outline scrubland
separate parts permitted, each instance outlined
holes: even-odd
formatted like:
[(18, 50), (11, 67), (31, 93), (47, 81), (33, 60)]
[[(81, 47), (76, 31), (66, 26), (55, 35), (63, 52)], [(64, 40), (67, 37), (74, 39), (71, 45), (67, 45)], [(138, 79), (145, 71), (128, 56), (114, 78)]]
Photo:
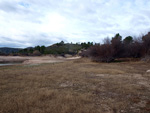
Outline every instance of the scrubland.
[(34, 65), (27, 64), (11, 66), (6, 66), (0, 67), (0, 113), (150, 113), (150, 73), (145, 72), (150, 69), (150, 63), (141, 62), (139, 61), (134, 61), (110, 63), (99, 63), (91, 62), (89, 59), (83, 58), (80, 59), (72, 60), (64, 62), (50, 63)]

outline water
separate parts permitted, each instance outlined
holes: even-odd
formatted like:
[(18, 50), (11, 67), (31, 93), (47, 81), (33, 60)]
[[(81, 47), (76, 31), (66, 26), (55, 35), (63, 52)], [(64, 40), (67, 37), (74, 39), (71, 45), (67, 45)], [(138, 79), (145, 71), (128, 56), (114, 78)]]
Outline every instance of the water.
[(0, 66), (8, 66), (17, 64), (19, 63), (0, 63)]

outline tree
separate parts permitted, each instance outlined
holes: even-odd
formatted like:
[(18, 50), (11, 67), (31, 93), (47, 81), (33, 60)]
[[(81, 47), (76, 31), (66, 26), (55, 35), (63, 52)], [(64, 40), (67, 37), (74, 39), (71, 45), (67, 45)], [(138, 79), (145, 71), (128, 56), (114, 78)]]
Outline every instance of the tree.
[(111, 41), (109, 37), (105, 37), (107, 38), (104, 38), (103, 43), (106, 44), (111, 44)]
[(93, 42), (86, 42), (88, 43), (85, 42), (83, 43), (81, 43), (82, 48), (86, 49), (92, 46), (93, 46)]
[(123, 40), (124, 45), (125, 44), (131, 44), (133, 41), (133, 37), (129, 36), (127, 37)]
[(29, 50), (29, 53), (33, 53), (34, 49), (33, 48), (29, 48), (28, 52)]
[(123, 51), (122, 56), (125, 57), (131, 57), (133, 53), (132, 54), (133, 46), (133, 38), (130, 36), (126, 37), (123, 41)]
[(59, 43), (63, 45), (64, 43), (64, 41), (62, 41)]
[(64, 41), (59, 42), (61, 43), (56, 43), (57, 46), (61, 46), (64, 45)]
[(129, 49), (130, 53), (130, 57), (137, 58), (143, 57), (142, 56), (142, 50), (143, 46), (142, 48), (143, 45), (139, 39), (134, 39), (133, 43), (130, 45), (130, 51)]
[(45, 52), (46, 47), (44, 45), (40, 47), (40, 51), (43, 55)]
[(112, 48), (114, 52), (114, 57), (116, 57), (116, 58), (121, 56), (122, 51), (123, 53), (122, 42), (122, 37), (119, 33), (117, 34), (112, 38), (111, 42)]
[(38, 45), (39, 46), (35, 46), (34, 50), (36, 50), (40, 51), (40, 46)]

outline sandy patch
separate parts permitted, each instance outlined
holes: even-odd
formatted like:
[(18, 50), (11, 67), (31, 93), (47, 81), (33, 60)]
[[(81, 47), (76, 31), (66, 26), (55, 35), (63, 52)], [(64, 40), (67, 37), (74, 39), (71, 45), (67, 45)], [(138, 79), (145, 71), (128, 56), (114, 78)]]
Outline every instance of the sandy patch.
[(68, 87), (72, 87), (73, 85), (74, 84), (68, 81), (63, 83), (62, 84), (61, 82), (60, 87), (65, 87), (63, 88)]
[(150, 73), (150, 70), (145, 71), (148, 73)]
[(29, 56), (0, 56), (0, 63), (15, 63), (19, 62), (23, 64), (35, 64), (48, 63), (52, 63), (63, 62), (69, 60), (78, 59), (81, 57), (75, 57), (67, 58), (61, 57), (57, 56), (59, 57), (49, 56), (35, 56), (37, 57)]
[(77, 57), (73, 57), (67, 58), (65, 59), (80, 59), (82, 57), (78, 56)]
[(31, 58), (23, 62), (23, 64), (35, 64), (48, 63), (62, 62), (66, 61), (65, 60), (64, 58), (59, 58), (55, 57), (57, 58), (53, 57), (43, 56), (45, 57), (29, 57)]

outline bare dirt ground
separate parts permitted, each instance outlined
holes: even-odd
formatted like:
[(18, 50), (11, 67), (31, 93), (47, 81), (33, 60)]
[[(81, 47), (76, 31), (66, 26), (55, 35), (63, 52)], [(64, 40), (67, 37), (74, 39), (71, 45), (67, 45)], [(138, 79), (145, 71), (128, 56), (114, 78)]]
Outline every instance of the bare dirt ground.
[(0, 63), (15, 63), (19, 62), (23, 64), (35, 64), (48, 63), (63, 62), (68, 60), (77, 59), (81, 57), (73, 57), (67, 58), (61, 57), (47, 56), (42, 56), (36, 57), (38, 56), (34, 57), (28, 56), (21, 57), (23, 56), (0, 56)]
[(50, 63), (35, 65), (24, 65), (4, 66), (0, 67), (0, 113), (150, 113), (150, 73), (146, 70), (150, 70), (150, 64), (145, 62), (131, 62), (109, 63), (95, 63), (90, 61), (89, 59), (82, 58), (80, 59), (72, 60), (68, 60), (64, 62)]

